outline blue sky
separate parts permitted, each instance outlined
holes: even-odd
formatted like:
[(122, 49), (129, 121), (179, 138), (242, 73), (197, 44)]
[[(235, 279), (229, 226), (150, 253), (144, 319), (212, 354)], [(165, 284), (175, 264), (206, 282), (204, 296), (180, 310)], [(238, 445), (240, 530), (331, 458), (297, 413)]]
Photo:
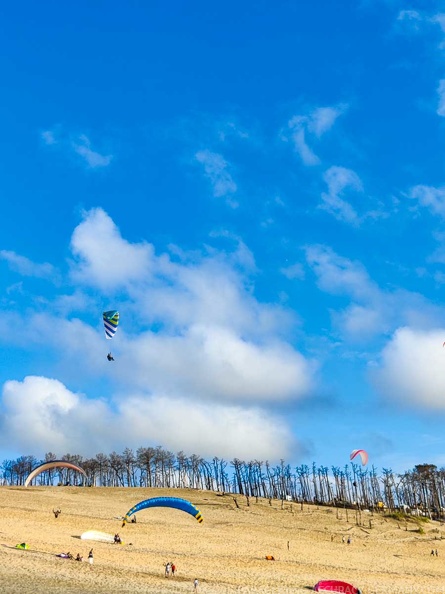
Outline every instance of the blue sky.
[[(372, 465), (401, 472), (423, 462), (445, 465), (445, 307), (445, 2), (352, 1), (132, 2), (77, 2), (75, 8), (59, 2), (11, 4), (0, 8), (1, 103), (0, 180), (3, 214), (0, 220), (0, 444), (2, 459), (22, 454), (79, 453), (85, 456), (148, 445), (214, 457), (344, 466), (352, 449), (366, 448)], [(119, 309), (122, 321), (113, 342), (106, 341), (100, 315), (107, 309)], [(110, 347), (116, 361), (105, 360)]]

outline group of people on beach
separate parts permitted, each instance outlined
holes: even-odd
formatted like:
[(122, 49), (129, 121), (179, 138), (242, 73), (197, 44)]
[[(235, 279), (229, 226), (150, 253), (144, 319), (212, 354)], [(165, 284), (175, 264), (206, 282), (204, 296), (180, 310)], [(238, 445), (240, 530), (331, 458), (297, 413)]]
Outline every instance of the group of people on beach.
[[(175, 575), (176, 571), (176, 567), (174, 563), (172, 562), (166, 562), (164, 566), (165, 570), (165, 577), (168, 578), (171, 576), (173, 577)], [(194, 592), (198, 591), (199, 580), (196, 577), (194, 580)]]
[[(78, 552), (76, 557), (75, 557), (69, 552), (65, 553), (61, 553), (57, 556), (61, 558), (78, 561), (82, 562), (83, 561), (83, 557)], [(88, 556), (88, 561), (91, 565), (94, 562), (93, 549), (90, 549)]]
[(173, 576), (174, 576), (176, 571), (176, 567), (174, 563), (172, 562), (167, 562), (165, 565), (165, 577), (169, 578), (171, 574)]

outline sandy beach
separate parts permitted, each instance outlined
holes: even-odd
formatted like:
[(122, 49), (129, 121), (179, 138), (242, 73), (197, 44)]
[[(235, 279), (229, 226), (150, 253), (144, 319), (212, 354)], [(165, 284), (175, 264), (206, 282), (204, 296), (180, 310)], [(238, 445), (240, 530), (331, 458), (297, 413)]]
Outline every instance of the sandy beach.
[[(357, 526), (355, 512), (299, 504), (287, 502), (250, 499), (250, 507), (245, 497), (237, 496), (238, 509), (232, 495), (193, 490), (53, 487), (0, 487), (0, 507), (2, 515), (0, 530), (0, 590), (2, 594), (77, 593), (141, 593), (151, 594), (193, 592), (193, 580), (198, 577), (200, 594), (242, 593), (246, 594), (283, 593), (308, 593), (319, 579), (341, 579), (361, 588), (363, 594), (398, 594), (445, 593), (445, 525), (432, 521), (420, 525), (414, 521), (400, 521), (377, 514), (362, 513)], [(180, 511), (160, 508), (138, 512), (137, 523), (124, 526), (119, 519), (138, 501), (156, 496), (182, 497), (192, 502), (202, 513), (204, 521), (201, 525), (191, 516)], [(120, 545), (80, 540), (80, 534), (91, 529), (120, 534), (125, 544)], [(57, 557), (60, 552), (69, 552), (85, 557), (82, 563)], [(177, 570), (175, 577), (165, 578), (164, 567), (169, 560), (175, 563)], [(94, 553), (94, 565), (85, 561), (92, 546)], [(15, 545), (24, 542), (29, 544), (30, 550), (18, 550)], [(52, 511), (58, 507), (63, 511), (56, 520)], [(275, 561), (265, 560), (266, 555), (274, 555)], [(438, 555), (430, 555), (437, 549)]]

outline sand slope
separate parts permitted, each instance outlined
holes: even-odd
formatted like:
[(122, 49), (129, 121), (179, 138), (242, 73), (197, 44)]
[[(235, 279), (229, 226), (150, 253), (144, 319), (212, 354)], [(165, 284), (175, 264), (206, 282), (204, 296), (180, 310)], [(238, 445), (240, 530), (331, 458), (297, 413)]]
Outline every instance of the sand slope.
[[(445, 527), (432, 521), (423, 525), (425, 534), (418, 533), (418, 524), (400, 522), (377, 515), (361, 514), (361, 525), (356, 525), (355, 513), (326, 508), (287, 503), (251, 499), (249, 508), (244, 497), (236, 497), (241, 509), (236, 508), (232, 496), (194, 490), (83, 488), (67, 487), (34, 487), (26, 488), (0, 487), (0, 590), (2, 594), (111, 593), (153, 594), (192, 592), (194, 577), (199, 579), (199, 593), (221, 593), (268, 594), (307, 593), (319, 579), (333, 578), (348, 581), (361, 588), (364, 594), (445, 594)], [(137, 514), (137, 523), (122, 528), (119, 519), (138, 501), (151, 497), (169, 495), (188, 499), (202, 511), (204, 523), (200, 524), (186, 513), (167, 509), (147, 510)], [(112, 533), (119, 532), (125, 544), (119, 545), (79, 540), (80, 534), (91, 529)], [(94, 550), (94, 565), (57, 558), (56, 554), (69, 551), (75, 555), (79, 552), (86, 558), (91, 546)], [(164, 563), (171, 560), (177, 565), (177, 576), (167, 579), (164, 575)], [(31, 551), (16, 550), (15, 544), (29, 542)], [(57, 520), (51, 511), (57, 506), (63, 510)], [(352, 538), (351, 544), (343, 543), (342, 536)], [(265, 561), (265, 555), (273, 555), (276, 561)], [(431, 549), (438, 549), (438, 556), (430, 556)]]

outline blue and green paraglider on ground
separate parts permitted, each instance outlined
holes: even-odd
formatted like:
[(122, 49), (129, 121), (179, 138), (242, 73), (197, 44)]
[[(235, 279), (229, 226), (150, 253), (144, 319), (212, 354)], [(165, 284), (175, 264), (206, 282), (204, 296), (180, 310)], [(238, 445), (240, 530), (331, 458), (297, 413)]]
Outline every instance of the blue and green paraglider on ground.
[(145, 509), (157, 507), (166, 507), (180, 510), (192, 515), (200, 523), (204, 522), (202, 516), (199, 510), (190, 502), (182, 498), (170, 497), (156, 497), (141, 501), (131, 508), (124, 517), (122, 526), (125, 526), (125, 524), (133, 514)]

